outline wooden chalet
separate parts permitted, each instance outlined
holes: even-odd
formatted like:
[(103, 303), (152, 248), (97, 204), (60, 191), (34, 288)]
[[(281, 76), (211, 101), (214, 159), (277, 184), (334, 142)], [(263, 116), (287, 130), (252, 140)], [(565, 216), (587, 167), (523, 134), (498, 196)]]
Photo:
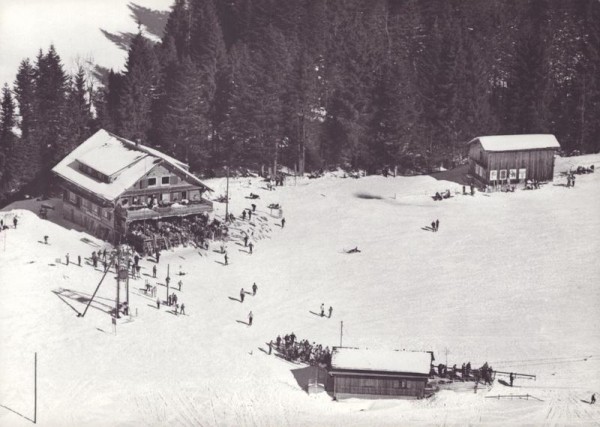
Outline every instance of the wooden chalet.
[(353, 397), (373, 398), (394, 398), (419, 399), (424, 397), (425, 389), (431, 369), (433, 358), (433, 352), (421, 352), (361, 349), (344, 347), (334, 347), (331, 361), (330, 378), (327, 388), (333, 392), (333, 397), (337, 399)]
[(118, 242), (126, 235), (131, 224), (137, 221), (155, 220), (201, 214), (212, 211), (212, 203), (202, 197), (205, 191), (213, 191), (190, 173), (188, 165), (149, 147), (124, 139), (101, 129), (74, 150), (51, 170), (58, 177), (63, 191), (63, 217), (84, 227), (92, 234), (108, 241)]
[(526, 134), (524, 135), (513, 135), (483, 136), (475, 138), (469, 142), (469, 174), (482, 184), (489, 185), (504, 184), (522, 182), (527, 180), (552, 181), (554, 172), (554, 155), (556, 150), (560, 149), (560, 145), (554, 135), (546, 134)]

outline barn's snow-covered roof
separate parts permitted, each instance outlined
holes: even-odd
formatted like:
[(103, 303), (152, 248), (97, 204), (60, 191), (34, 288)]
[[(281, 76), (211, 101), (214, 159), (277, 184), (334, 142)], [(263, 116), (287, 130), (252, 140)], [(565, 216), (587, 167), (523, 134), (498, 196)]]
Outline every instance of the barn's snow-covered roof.
[(430, 352), (407, 351), (364, 349), (338, 347), (333, 349), (331, 365), (333, 369), (355, 370), (366, 371), (374, 371), (397, 372), (419, 374), (429, 374), (432, 360), (432, 356)]
[[(117, 136), (101, 129), (77, 147), (52, 169), (55, 174), (109, 201), (113, 201), (145, 175), (154, 166), (162, 161), (167, 163), (187, 177), (190, 182), (211, 190), (196, 177), (187, 171), (187, 166), (183, 163), (154, 149), (133, 142)], [(111, 177), (111, 183), (103, 182), (85, 173), (79, 169), (79, 162), (103, 174)]]
[(547, 149), (560, 149), (560, 145), (555, 136), (551, 134), (521, 134), (519, 135), (506, 135), (482, 136), (475, 138), (468, 143), (470, 144), (479, 141), (485, 151), (517, 151), (524, 150)]

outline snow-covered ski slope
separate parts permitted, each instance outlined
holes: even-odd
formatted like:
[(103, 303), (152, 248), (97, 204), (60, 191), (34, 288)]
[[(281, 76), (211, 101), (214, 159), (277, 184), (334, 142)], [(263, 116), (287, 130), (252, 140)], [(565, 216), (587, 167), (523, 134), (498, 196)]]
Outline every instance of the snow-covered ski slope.
[[(331, 176), (316, 180), (303, 180), (269, 193), (258, 180), (231, 180), (232, 210), (236, 215), (253, 201), (243, 198), (251, 192), (259, 194), (254, 255), (232, 241), (228, 245), (230, 265), (224, 267), (221, 254), (182, 248), (162, 254), (158, 268), (159, 283), (164, 283), (168, 263), (175, 285), (180, 265), (185, 274), (183, 292), (176, 292), (188, 315), (176, 316), (141, 292), (145, 278), (132, 282), (132, 321), (121, 320), (114, 335), (109, 314), (115, 295), (114, 275), (110, 274), (85, 318), (77, 318), (102, 275), (90, 266), (73, 266), (78, 254), (87, 257), (103, 243), (85, 234), (62, 228), (25, 210), (2, 211), (5, 221), (19, 214), (19, 227), (0, 236), (0, 426), (27, 426), (33, 415), (33, 353), (38, 352), (38, 424), (44, 426), (246, 426), (475, 424), (600, 425), (600, 406), (587, 404), (592, 392), (600, 392), (600, 262), (600, 177), (598, 173), (578, 176), (575, 188), (565, 188), (562, 176), (539, 190), (461, 196), (435, 203), (429, 195), (457, 185), (427, 177), (341, 179)], [(341, 320), (344, 324), (343, 345), (365, 348), (434, 350), (437, 364), (447, 358), (450, 366), (470, 361), (475, 368), (487, 361), (494, 369), (536, 374), (537, 381), (518, 379), (513, 390), (495, 382), (491, 389), (466, 386), (419, 401), (354, 399), (335, 402), (326, 394), (308, 396), (295, 379), (294, 371), (303, 368), (264, 352), (267, 341), (287, 332), (328, 346), (339, 345)], [(600, 155), (557, 159), (557, 173), (573, 165), (600, 165)], [(485, 399), (485, 395), (529, 394), (544, 401)], [(269, 213), (269, 203), (281, 203), (286, 221), (284, 230)], [(258, 284), (258, 294), (236, 302), (241, 286), (248, 290), (254, 281)], [(334, 306), (332, 319), (315, 316), (321, 304)], [(219, 193), (224, 193), (225, 183), (218, 179), (207, 183)], [(439, 233), (422, 230), (435, 219), (440, 219)], [(142, 274), (151, 274), (153, 262), (144, 258)], [(254, 314), (254, 326), (245, 325), (250, 309)], [(159, 285), (159, 296), (164, 300), (167, 288)], [(343, 251), (358, 246), (360, 253), (348, 254)], [(63, 265), (68, 251), (72, 265)], [(50, 245), (39, 243), (48, 234)], [(221, 214), (225, 205), (215, 203)]]

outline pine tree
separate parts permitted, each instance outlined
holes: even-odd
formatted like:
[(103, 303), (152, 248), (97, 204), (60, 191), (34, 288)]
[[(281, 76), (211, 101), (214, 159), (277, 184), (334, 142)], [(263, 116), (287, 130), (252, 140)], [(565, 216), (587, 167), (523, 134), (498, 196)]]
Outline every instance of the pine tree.
[(6, 188), (17, 171), (14, 164), (15, 158), (15, 153), (17, 149), (17, 138), (14, 132), (16, 124), (16, 114), (14, 101), (10, 89), (6, 83), (2, 89), (2, 94), (0, 108), (0, 188)]
[(88, 99), (88, 89), (83, 68), (79, 67), (76, 73), (71, 79), (67, 93), (67, 103), (64, 124), (64, 146), (67, 153), (71, 151), (90, 136), (93, 119), (91, 112), (90, 103)]
[(119, 99), (118, 116), (118, 133), (124, 137), (133, 140), (146, 140), (152, 127), (152, 107), (158, 97), (158, 87), (160, 79), (160, 68), (153, 44), (139, 32), (132, 41), (128, 56), (121, 95)]

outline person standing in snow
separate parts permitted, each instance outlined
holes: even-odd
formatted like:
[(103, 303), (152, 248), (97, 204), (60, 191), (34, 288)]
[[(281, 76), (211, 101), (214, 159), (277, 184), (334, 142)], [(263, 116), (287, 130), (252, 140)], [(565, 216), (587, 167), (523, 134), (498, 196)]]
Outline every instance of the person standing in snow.
[(256, 208), (256, 204), (251, 204), (253, 214), (255, 212)]
[(322, 303), (320, 309), (320, 316), (323, 317), (324, 317), (324, 313), (325, 309), (324, 307), (324, 303)]
[(328, 319), (329, 318), (331, 318), (333, 309), (332, 306), (330, 306), (328, 311), (329, 311)]
[(240, 302), (243, 303), (245, 296), (245, 292), (243, 288), (241, 288), (240, 293)]
[(247, 247), (248, 243), (248, 239), (249, 239), (248, 235), (245, 235), (244, 238), (244, 247)]
[(66, 264), (68, 267), (69, 263), (69, 253), (67, 253), (66, 256)]
[(81, 257), (82, 256), (78, 255), (78, 266), (82, 267), (81, 266)]
[(248, 211), (248, 220), (250, 221), (252, 217), (252, 211)]
[(432, 231), (435, 232), (435, 221), (432, 221), (431, 226)]
[(18, 220), (19, 219), (15, 216), (13, 219), (13, 224), (15, 229), (17, 228)]
[(160, 300), (158, 297), (156, 301), (157, 309), (160, 309)]
[(268, 345), (269, 346), (269, 350), (268, 354), (271, 355), (272, 351), (273, 341), (271, 340)]
[(242, 219), (245, 220), (246, 218), (246, 210), (243, 210), (242, 215)]
[(182, 281), (181, 279), (178, 283), (178, 290), (181, 291), (182, 287)]
[(160, 255), (160, 251), (157, 250), (156, 253), (156, 261), (157, 265), (159, 263)]
[(248, 315), (248, 325), (251, 326), (252, 326), (253, 318), (253, 314), (251, 310)]
[(228, 265), (228, 256), (226, 252), (224, 255), (224, 261), (225, 265)]
[(248, 245), (249, 249), (249, 254), (252, 254), (253, 253), (253, 249), (254, 245), (251, 241)]
[(439, 229), (439, 219), (436, 219), (435, 224), (435, 231), (437, 232)]
[(282, 218), (281, 223), (282, 230), (284, 228), (286, 220), (284, 219), (286, 218)]
[(46, 234), (44, 237), (44, 242), (47, 246), (48, 242), (48, 237)]
[(179, 313), (179, 305), (177, 302), (175, 305), (175, 312), (174, 310), (175, 315), (178, 315)]
[(592, 394), (590, 401), (590, 404), (595, 404), (596, 400), (595, 394), (596, 393)]
[(511, 387), (513, 386), (514, 378), (514, 374), (511, 372), (509, 376), (510, 385)]
[(185, 315), (185, 306), (182, 302), (180, 310), (180, 314)]
[(157, 268), (155, 264), (153, 267), (153, 278), (156, 278), (157, 270)]
[(257, 283), (253, 283), (252, 288), (253, 292), (253, 296), (255, 296), (258, 288), (256, 284)]

